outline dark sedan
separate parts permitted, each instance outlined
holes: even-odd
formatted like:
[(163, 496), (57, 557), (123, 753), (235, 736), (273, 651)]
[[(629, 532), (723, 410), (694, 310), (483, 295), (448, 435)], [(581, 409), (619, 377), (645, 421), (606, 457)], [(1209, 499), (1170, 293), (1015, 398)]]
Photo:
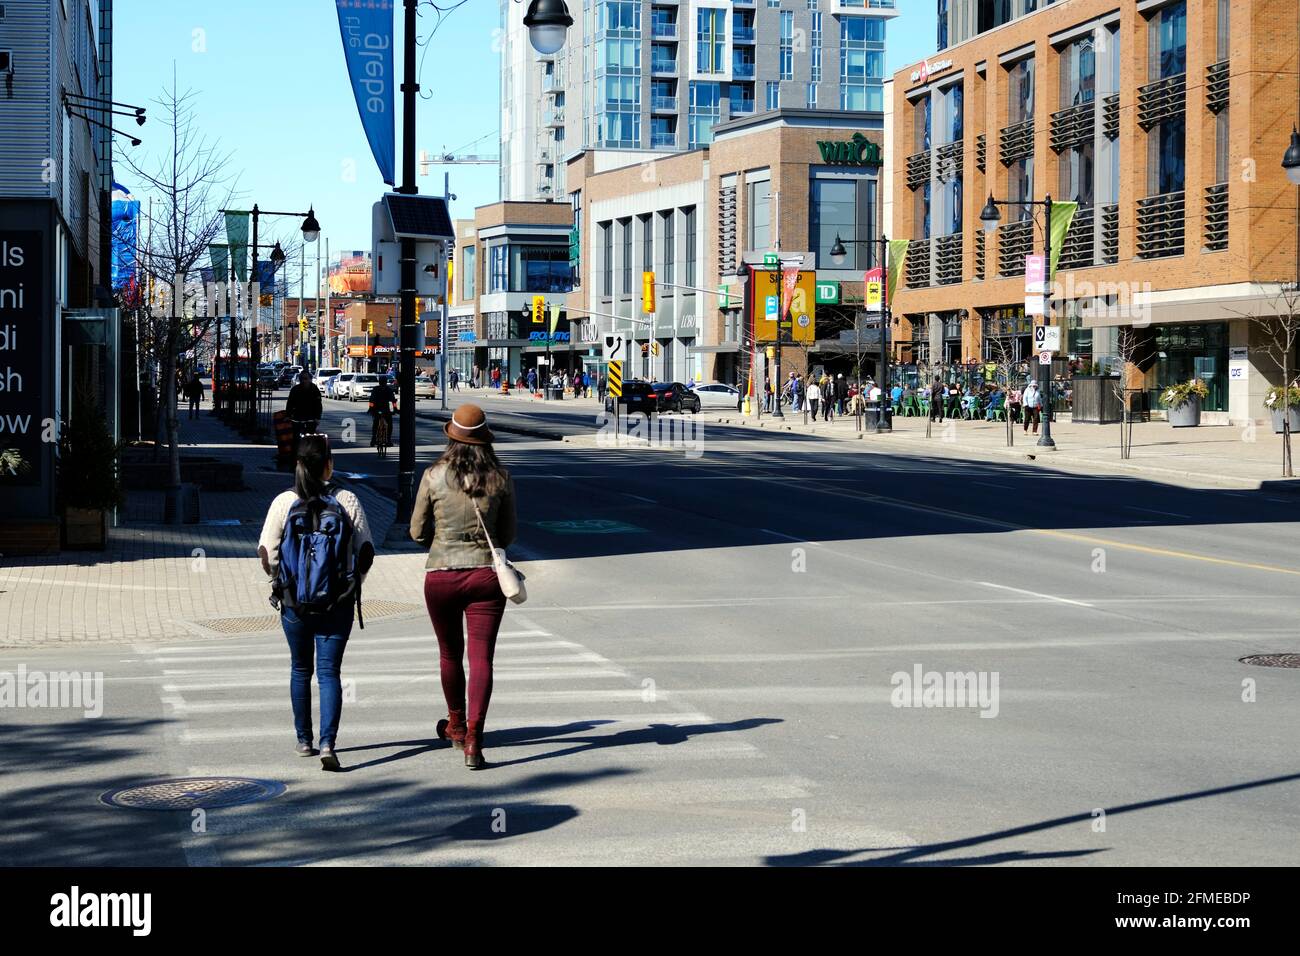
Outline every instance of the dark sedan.
[(655, 383), (652, 387), (657, 405), (656, 410), (660, 412), (680, 412), (688, 411), (695, 413), (699, 413), (701, 406), (700, 397), (681, 383)]

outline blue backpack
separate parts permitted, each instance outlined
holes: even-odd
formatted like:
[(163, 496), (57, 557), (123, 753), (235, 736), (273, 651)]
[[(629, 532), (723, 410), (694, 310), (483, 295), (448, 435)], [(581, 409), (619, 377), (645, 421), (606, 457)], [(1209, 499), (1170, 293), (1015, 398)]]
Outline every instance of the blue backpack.
[(361, 616), (361, 577), (356, 568), (352, 544), (354, 530), (351, 520), (336, 498), (330, 493), (307, 499), (299, 499), (292, 505), (286, 520), (280, 547), (280, 560), (274, 595), (285, 605), (305, 613), (325, 614), (355, 601), (360, 627), (365, 628)]

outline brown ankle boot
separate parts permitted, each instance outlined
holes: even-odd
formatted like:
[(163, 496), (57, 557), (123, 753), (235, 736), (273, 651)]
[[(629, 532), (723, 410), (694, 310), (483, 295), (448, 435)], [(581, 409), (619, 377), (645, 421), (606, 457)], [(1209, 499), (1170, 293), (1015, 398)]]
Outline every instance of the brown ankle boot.
[(445, 740), (450, 740), (454, 749), (464, 749), (467, 729), (464, 710), (450, 710), (447, 718), (438, 721), (436, 729), (438, 737)]
[(465, 763), (468, 768), (474, 770), (482, 769), (486, 762), (482, 752), (483, 723), (469, 724), (464, 740), (464, 747)]

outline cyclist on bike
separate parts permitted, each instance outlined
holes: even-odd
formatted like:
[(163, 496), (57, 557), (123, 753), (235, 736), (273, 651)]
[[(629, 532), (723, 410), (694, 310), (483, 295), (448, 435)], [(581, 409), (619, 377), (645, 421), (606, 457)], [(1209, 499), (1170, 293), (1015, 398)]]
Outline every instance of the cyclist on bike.
[(397, 397), (386, 379), (381, 379), (380, 383), (370, 392), (369, 412), (372, 417), (372, 433), (371, 446), (377, 448), (381, 456), (385, 456), (387, 447), (391, 444), (393, 413), (398, 403)]
[(304, 369), (299, 376), (298, 383), (291, 388), (286, 405), (286, 411), (293, 424), (295, 432), (295, 442), (305, 434), (315, 433), (322, 414), (322, 401), (320, 392), (313, 382), (310, 373)]

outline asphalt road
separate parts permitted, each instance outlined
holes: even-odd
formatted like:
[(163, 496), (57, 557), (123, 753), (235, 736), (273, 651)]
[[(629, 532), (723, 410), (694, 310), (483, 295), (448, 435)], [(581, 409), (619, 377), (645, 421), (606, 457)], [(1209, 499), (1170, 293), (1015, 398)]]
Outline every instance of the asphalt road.
[[(293, 756), (283, 638), (274, 634), (153, 646), (23, 651), (26, 667), (104, 670), (110, 691), (104, 718), (60, 721), (48, 711), (10, 711), (0, 756), (0, 859), (7, 863), (566, 863), (1258, 865), (1300, 863), (1300, 764), (1293, 736), (1300, 714), (1300, 670), (1244, 666), (1241, 656), (1299, 650), (1300, 565), (1295, 546), (1300, 499), (997, 464), (898, 456), (847, 443), (706, 430), (699, 450), (589, 448), (500, 430), (499, 452), (517, 480), (529, 603), (506, 614), (486, 750), (492, 769), (472, 775), (431, 734), (441, 710), (433, 636), (419, 614), (374, 621), (349, 644), (343, 675), (355, 681), (339, 739), (347, 774), (330, 775)], [(281, 782), (287, 789), (268, 801), (209, 812), (200, 833), (187, 815), (103, 808), (97, 795), (149, 777), (227, 774)], [(979, 701), (909, 694), (899, 707), (897, 683), (916, 672), (973, 673), (989, 692)], [(496, 423), (539, 433), (592, 415), (486, 403)], [(386, 490), (396, 463), (359, 448), (339, 457), (359, 480)], [(438, 426), (421, 421), (422, 463), (438, 453)], [(326, 431), (359, 409), (340, 402), (327, 413)]]

